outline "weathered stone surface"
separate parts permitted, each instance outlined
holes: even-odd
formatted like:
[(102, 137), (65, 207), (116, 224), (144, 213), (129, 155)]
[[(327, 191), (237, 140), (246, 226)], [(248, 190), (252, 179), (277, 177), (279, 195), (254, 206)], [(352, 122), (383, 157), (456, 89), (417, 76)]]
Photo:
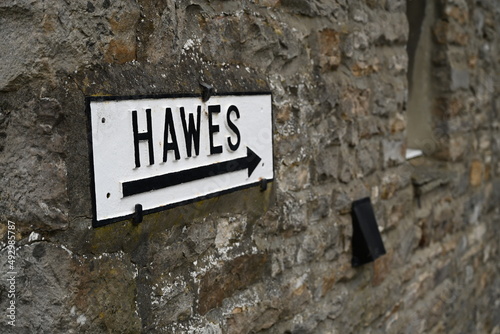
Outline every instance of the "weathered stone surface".
[(72, 304), (71, 314), (80, 314), (76, 321), (80, 326), (78, 331), (88, 333), (109, 331), (132, 332), (140, 331), (141, 325), (136, 300), (136, 283), (134, 279), (137, 268), (130, 262), (130, 258), (122, 253), (118, 253), (102, 257), (88, 260), (84, 258), (77, 261), (74, 271), (79, 274), (75, 288)]
[[(76, 312), (71, 313), (72, 302), (70, 297), (76, 290), (77, 281), (72, 279), (74, 273), (72, 269), (73, 261), (72, 256), (60, 247), (47, 242), (37, 242), (17, 249), (14, 271), (9, 268), (7, 261), (2, 261), (2, 277), (1, 284), (2, 294), (1, 309), (6, 310), (11, 299), (8, 299), (7, 291), (11, 290), (7, 278), (13, 275), (8, 272), (14, 272), (14, 283), (16, 298), (15, 298), (17, 309), (15, 332), (24, 333), (35, 331), (47, 332), (52, 331), (64, 331), (70, 328), (75, 329), (78, 325)], [(2, 329), (12, 328), (7, 325), (8, 318), (2, 317)], [(2, 248), (2, 259), (7, 259), (8, 248)]]
[[(405, 0), (347, 0), (163, 1), (60, 1), (6, 0), (0, 3), (1, 49), (0, 88), (0, 266), (6, 274), (10, 236), (16, 240), (16, 327), (10, 328), (5, 317), (0, 318), (1, 328), (14, 333), (445, 333), (500, 333), (499, 229), (500, 225), (500, 143), (498, 63), (500, 13), (498, 2), (457, 0), (440, 2), (431, 18), (429, 59), (425, 66), (411, 68), (406, 48), (409, 35)], [(85, 97), (110, 95), (201, 94), (200, 81), (213, 85), (217, 94), (270, 91), (272, 95), (275, 180), (263, 191), (255, 187), (146, 216), (139, 226), (126, 221), (95, 229), (91, 227), (90, 168)], [(351, 265), (353, 228), (350, 213), (353, 201), (370, 195), (387, 254), (373, 263), (353, 269)], [(429, 72), (429, 126), (433, 136), (422, 143), (428, 155), (406, 162), (406, 135), (414, 124), (408, 120), (409, 73)], [(4, 311), (10, 301), (8, 281), (1, 277), (0, 306)]]
[(2, 113), (6, 116), (4, 134), (4, 148), (0, 162), (2, 198), (0, 202), (0, 220), (5, 221), (10, 217), (15, 217), (19, 220), (30, 221), (39, 227), (64, 228), (68, 221), (68, 199), (66, 191), (67, 179), (67, 168), (65, 160), (65, 154), (67, 135), (63, 130), (62, 123), (65, 117), (65, 112), (57, 99), (45, 96), (45, 89), (41, 88), (39, 92), (43, 97), (36, 97), (35, 94), (26, 92), (26, 100), (20, 104), (16, 103), (14, 99), (7, 97), (2, 101)]
[(340, 34), (334, 30), (324, 29), (319, 34), (320, 61), (320, 66), (323, 71), (328, 71), (336, 68), (340, 65), (341, 61), (340, 40)]
[(385, 167), (401, 164), (405, 160), (404, 153), (406, 149), (403, 142), (395, 141), (384, 140), (382, 142), (383, 162)]
[(451, 75), (451, 89), (453, 90), (464, 89), (468, 89), (469, 87), (469, 73), (467, 69), (452, 68)]
[(247, 287), (261, 279), (266, 270), (268, 260), (265, 255), (249, 255), (236, 258), (230, 262), (225, 263), (223, 268), (211, 271), (204, 275), (200, 281), (200, 291), (198, 311), (203, 315), (213, 308), (221, 306), (224, 299), (230, 297), (233, 293), (242, 288)]

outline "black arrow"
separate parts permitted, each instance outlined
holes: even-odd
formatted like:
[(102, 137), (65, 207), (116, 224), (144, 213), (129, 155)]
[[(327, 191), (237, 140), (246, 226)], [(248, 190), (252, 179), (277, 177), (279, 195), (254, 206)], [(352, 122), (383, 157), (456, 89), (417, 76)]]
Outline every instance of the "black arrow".
[(122, 185), (123, 195), (124, 197), (169, 187), (209, 177), (237, 171), (248, 169), (248, 176), (249, 178), (261, 160), (262, 159), (247, 147), (247, 156), (233, 160), (213, 164), (161, 175), (132, 181), (124, 182)]

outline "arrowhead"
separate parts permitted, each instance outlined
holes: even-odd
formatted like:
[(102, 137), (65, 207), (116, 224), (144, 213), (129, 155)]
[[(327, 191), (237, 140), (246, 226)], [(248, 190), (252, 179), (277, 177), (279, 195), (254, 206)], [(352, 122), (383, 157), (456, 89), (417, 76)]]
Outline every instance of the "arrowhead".
[(251, 149), (247, 147), (247, 154), (248, 172), (248, 177), (250, 177), (253, 172), (258, 165), (260, 163), (261, 159), (258, 155), (254, 153)]

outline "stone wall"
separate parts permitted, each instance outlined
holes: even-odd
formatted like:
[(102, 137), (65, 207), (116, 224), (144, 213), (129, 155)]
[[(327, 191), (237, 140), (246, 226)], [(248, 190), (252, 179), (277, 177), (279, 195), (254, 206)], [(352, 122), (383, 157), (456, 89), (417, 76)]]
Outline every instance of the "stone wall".
[[(408, 92), (406, 43), (409, 34), (405, 1), (288, 0), (210, 1), (203, 0), (69, 1), (4, 0), (0, 4), (0, 176), (0, 221), (2, 278), (0, 285), (1, 332), (28, 333), (500, 333), (500, 129), (499, 60), (500, 4), (490, 0), (427, 0), (436, 8), (432, 30), (432, 108), (433, 154), (410, 161), (405, 160)], [(88, 138), (85, 96), (108, 95), (201, 94), (200, 82), (208, 82), (219, 92), (273, 92), (275, 181), (263, 192), (256, 187), (145, 216), (138, 226), (126, 221), (92, 229)], [(352, 201), (370, 195), (387, 253), (373, 263), (351, 268)], [(8, 231), (15, 231), (16, 311), (15, 328), (8, 324), (9, 290)]]

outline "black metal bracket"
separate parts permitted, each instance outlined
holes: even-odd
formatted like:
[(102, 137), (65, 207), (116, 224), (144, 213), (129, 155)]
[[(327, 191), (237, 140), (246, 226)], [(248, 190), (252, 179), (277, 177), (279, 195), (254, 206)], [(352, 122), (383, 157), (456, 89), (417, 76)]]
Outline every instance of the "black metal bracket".
[(267, 190), (267, 186), (268, 180), (264, 178), (262, 179), (260, 179), (260, 184), (259, 182), (260, 187), (260, 191), (262, 191), (262, 192), (266, 190)]
[(386, 252), (380, 233), (371, 202), (369, 197), (367, 197), (353, 202), (352, 205), (353, 231), (352, 242), (352, 266), (356, 267), (373, 261), (386, 253)]
[(136, 225), (140, 224), (143, 220), (143, 209), (141, 204), (136, 204), (135, 207), (135, 211), (132, 219), (132, 223), (135, 225)]
[(206, 83), (202, 82), (200, 82), (200, 86), (202, 87), (202, 100), (203, 102), (207, 102), (214, 93), (215, 91), (214, 87)]

